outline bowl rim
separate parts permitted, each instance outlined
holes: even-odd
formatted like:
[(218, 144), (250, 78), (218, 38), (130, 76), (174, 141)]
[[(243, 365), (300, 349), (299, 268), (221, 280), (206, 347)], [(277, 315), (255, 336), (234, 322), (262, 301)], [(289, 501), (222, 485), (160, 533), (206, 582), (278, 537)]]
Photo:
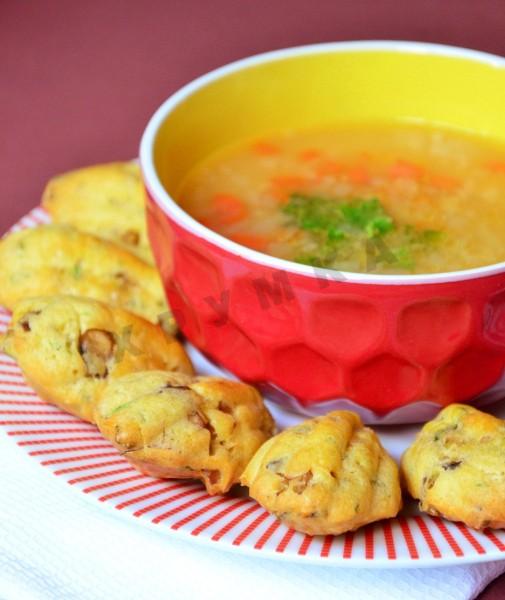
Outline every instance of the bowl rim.
[(356, 41), (333, 42), (296, 46), (253, 55), (224, 65), (192, 80), (167, 98), (151, 117), (142, 135), (139, 153), (140, 166), (146, 188), (152, 198), (179, 226), (218, 247), (262, 266), (315, 279), (327, 279), (359, 284), (406, 285), (448, 283), (492, 276), (505, 272), (505, 261), (470, 269), (427, 274), (404, 274), (394, 275), (340, 271), (300, 264), (256, 251), (231, 240), (208, 228), (189, 215), (165, 189), (158, 176), (154, 161), (154, 146), (159, 129), (169, 114), (189, 97), (212, 82), (235, 72), (261, 64), (292, 57), (322, 53), (369, 52), (383, 51), (459, 58), (477, 62), (496, 68), (505, 69), (505, 57), (481, 51), (455, 46), (422, 42), (385, 40), (354, 40)]

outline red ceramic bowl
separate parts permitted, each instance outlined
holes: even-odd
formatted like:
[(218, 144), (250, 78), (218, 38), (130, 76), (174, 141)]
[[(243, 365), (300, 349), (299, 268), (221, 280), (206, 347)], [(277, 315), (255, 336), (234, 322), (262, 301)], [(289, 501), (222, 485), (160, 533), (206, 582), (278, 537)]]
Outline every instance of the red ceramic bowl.
[(505, 263), (465, 271), (413, 276), (394, 276), (326, 271), (275, 258), (238, 245), (203, 226), (183, 211), (171, 197), (188, 168), (221, 146), (246, 137), (258, 137), (279, 129), (313, 127), (339, 121), (421, 119), (505, 140), (505, 59), (464, 49), (405, 42), (355, 42), (311, 46), (270, 53), (234, 63), (192, 82), (166, 101), (153, 116), (142, 138), (140, 160), (148, 195), (148, 224), (152, 245), (170, 304), (186, 337), (210, 359), (242, 379), (259, 385), (269, 397), (310, 416), (343, 407), (358, 409), (367, 422), (405, 422), (427, 419), (442, 405), (456, 401), (497, 400), (505, 390), (502, 380), (505, 363)]

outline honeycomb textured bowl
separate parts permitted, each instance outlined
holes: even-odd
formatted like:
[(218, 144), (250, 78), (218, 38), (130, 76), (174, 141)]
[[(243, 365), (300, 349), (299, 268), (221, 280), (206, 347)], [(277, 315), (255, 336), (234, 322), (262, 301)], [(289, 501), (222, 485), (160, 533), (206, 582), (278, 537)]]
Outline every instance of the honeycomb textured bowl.
[[(277, 52), (233, 64), (192, 83), (168, 100), (156, 113), (145, 132), (141, 147), (141, 163), (148, 192), (148, 224), (152, 245), (170, 303), (184, 335), (210, 359), (238, 377), (261, 386), (271, 398), (307, 414), (320, 414), (336, 407), (357, 407), (367, 422), (415, 421), (430, 417), (440, 406), (455, 401), (496, 400), (505, 392), (505, 384), (501, 382), (505, 364), (505, 266), (501, 264), (467, 271), (419, 276), (390, 276), (327, 272), (263, 255), (225, 239), (193, 220), (171, 198), (186, 171), (213, 150), (233, 140), (291, 126), (306, 127), (336, 121), (335, 110), (345, 120), (423, 118), (486, 133), (492, 124), (495, 137), (505, 138), (505, 120), (500, 102), (504, 101), (505, 71), (503, 59), (469, 51), (428, 45), (385, 42), (324, 45)], [(289, 93), (302, 72), (309, 75), (308, 88), (319, 92), (294, 100)], [(365, 82), (378, 81), (373, 107), (358, 102)], [(388, 83), (403, 80), (404, 86), (393, 99)], [(429, 75), (431, 85), (419, 100), (417, 91)], [(487, 114), (480, 110), (483, 97), (489, 98)], [(466, 100), (454, 106), (455, 92)], [(502, 97), (498, 104), (493, 96), (498, 90)], [(471, 90), (479, 83), (479, 92)]]

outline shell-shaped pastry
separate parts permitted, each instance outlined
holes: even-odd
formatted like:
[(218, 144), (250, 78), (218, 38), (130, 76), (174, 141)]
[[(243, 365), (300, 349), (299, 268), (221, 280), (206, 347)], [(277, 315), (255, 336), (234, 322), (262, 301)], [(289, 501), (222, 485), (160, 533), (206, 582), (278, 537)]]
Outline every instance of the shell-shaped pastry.
[(452, 404), (441, 411), (436, 418), (424, 425), (413, 443), (403, 455), (401, 463), (402, 475), (410, 494), (419, 501), (420, 510), (456, 521), (462, 521), (470, 527), (477, 529), (505, 527), (505, 421), (466, 405)]
[(312, 419), (283, 431), (264, 444), (251, 460), (241, 478), (241, 483), (249, 487), (250, 495), (266, 509), (292, 528), (310, 534), (339, 534), (383, 518), (394, 517), (401, 508), (401, 494), (397, 465), (382, 447), (376, 435), (371, 429), (364, 427), (358, 415), (349, 411), (334, 411), (325, 416)]
[(163, 478), (188, 478), (202, 480), (210, 494), (224, 493), (237, 482), (246, 465), (259, 447), (273, 434), (274, 423), (257, 390), (248, 385), (215, 377), (191, 377), (160, 371), (132, 374), (111, 382), (97, 406), (95, 420), (102, 434), (116, 446), (132, 464), (145, 474)]
[(8, 331), (4, 336), (0, 336), (0, 349), (16, 359), (27, 380), (41, 397), (65, 410), (86, 420), (91, 421), (96, 400), (111, 380), (134, 371), (156, 369), (171, 370), (189, 374), (193, 373), (192, 365), (182, 345), (174, 338), (165, 333), (160, 327), (124, 310), (111, 307), (92, 299), (72, 296), (52, 296), (26, 299), (16, 304)]
[(55, 176), (48, 182), (42, 197), (42, 205), (51, 216), (53, 222), (72, 226), (81, 231), (93, 234), (111, 241), (138, 256), (151, 265), (154, 263), (147, 233), (145, 213), (145, 193), (138, 164), (130, 161), (101, 164), (85, 167)]
[(78, 231), (68, 226), (45, 225), (36, 228), (22, 230), (8, 235), (0, 241), (0, 303), (10, 309), (21, 299), (33, 296), (64, 294), (90, 297), (133, 312), (153, 322), (157, 322), (160, 315), (168, 311), (159, 275), (156, 269), (117, 245), (89, 234)]

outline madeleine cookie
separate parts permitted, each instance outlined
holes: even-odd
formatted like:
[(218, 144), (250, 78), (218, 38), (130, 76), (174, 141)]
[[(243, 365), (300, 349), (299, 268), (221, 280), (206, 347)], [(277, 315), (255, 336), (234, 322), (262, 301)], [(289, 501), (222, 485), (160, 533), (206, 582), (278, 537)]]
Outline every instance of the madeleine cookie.
[(505, 527), (505, 421), (466, 405), (452, 404), (441, 411), (435, 419), (427, 423), (418, 434), (414, 442), (403, 455), (401, 463), (402, 474), (409, 492), (415, 498), (420, 500), (420, 510), (455, 521), (461, 521), (470, 527), (477, 529)]
[(241, 478), (241, 483), (249, 487), (249, 494), (266, 509), (292, 528), (312, 535), (325, 534), (340, 534), (377, 520), (396, 516), (401, 507), (401, 492), (397, 465), (382, 447), (378, 438), (371, 429), (364, 427), (358, 415), (348, 411), (334, 411), (325, 416), (312, 419), (285, 430), (268, 441), (260, 448), (246, 468)]
[(113, 308), (91, 299), (68, 296), (54, 296), (26, 299), (16, 305), (10, 326), (6, 334), (0, 338), (0, 349), (16, 359), (28, 382), (44, 399), (81, 418), (91, 422), (95, 402), (111, 380), (130, 372), (142, 370), (161, 369), (191, 374), (193, 369), (189, 359), (179, 342), (165, 333), (161, 328), (133, 314), (118, 308)]
[(257, 390), (245, 384), (214, 377), (192, 377), (160, 371), (134, 373), (112, 381), (96, 406), (95, 420), (102, 434), (116, 446), (134, 466), (144, 473), (155, 477), (199, 479), (204, 483), (209, 494), (225, 493), (239, 478), (246, 465), (261, 444), (273, 434), (274, 423)]
[(79, 169), (56, 176), (49, 181), (43, 193), (42, 204), (55, 223), (70, 225), (80, 230), (109, 240), (123, 247), (152, 265), (154, 264), (147, 234), (145, 215), (145, 194), (138, 164), (131, 162), (114, 162), (116, 163), (101, 164)]
[(90, 297), (138, 314), (153, 322), (157, 322), (159, 315), (168, 311), (158, 272), (143, 261), (114, 244), (66, 226), (45, 225), (32, 229), (27, 229), (10, 234), (0, 241), (0, 303), (10, 309), (22, 298), (41, 295), (64, 294)]

